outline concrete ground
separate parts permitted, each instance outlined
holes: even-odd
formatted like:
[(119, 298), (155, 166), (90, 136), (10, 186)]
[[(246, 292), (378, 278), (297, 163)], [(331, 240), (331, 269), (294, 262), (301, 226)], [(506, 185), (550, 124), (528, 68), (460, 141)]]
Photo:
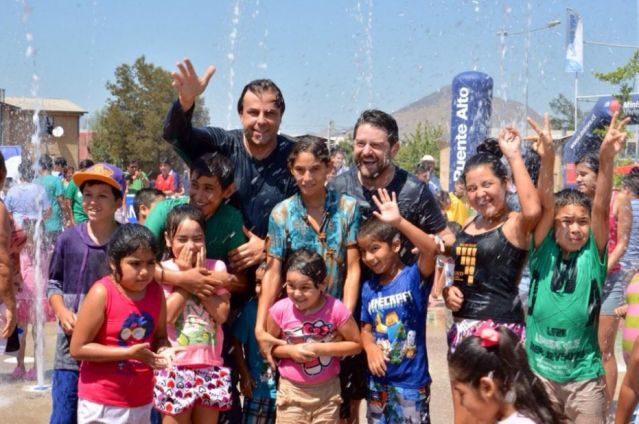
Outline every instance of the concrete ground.
[[(15, 359), (7, 356), (0, 358), (0, 423), (22, 423), (26, 424), (47, 423), (50, 413), (51, 403), (49, 391), (42, 393), (30, 391), (36, 382), (13, 382), (9, 380), (9, 376), (15, 366)], [(430, 371), (433, 381), (431, 388), (431, 398), (430, 407), (433, 424), (446, 423), (452, 422), (452, 402), (446, 360), (446, 354), (447, 348), (445, 334), (446, 313), (443, 307), (431, 308), (428, 316), (427, 331), (427, 339)], [(50, 384), (53, 355), (53, 350), (55, 346), (55, 323), (48, 323), (45, 328), (45, 383)], [(622, 380), (625, 369), (621, 355), (617, 355), (620, 365), (619, 384)], [(29, 339), (27, 349), (27, 357), (33, 357), (33, 343)], [(362, 407), (361, 422), (365, 422), (365, 409)], [(28, 369), (33, 364), (26, 364)]]

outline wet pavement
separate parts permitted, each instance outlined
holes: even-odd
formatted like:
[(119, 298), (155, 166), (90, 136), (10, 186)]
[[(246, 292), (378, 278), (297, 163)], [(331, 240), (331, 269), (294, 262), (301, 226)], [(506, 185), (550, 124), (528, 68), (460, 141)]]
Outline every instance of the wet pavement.
[[(48, 423), (51, 405), (50, 392), (38, 393), (28, 391), (37, 383), (33, 382), (11, 382), (9, 376), (15, 367), (15, 359), (7, 356), (0, 358), (0, 423)], [(432, 378), (430, 410), (433, 424), (446, 423), (452, 422), (452, 406), (450, 388), (446, 360), (446, 353), (447, 349), (445, 336), (447, 311), (442, 307), (429, 308), (427, 324), (427, 342), (430, 371)], [(45, 383), (50, 384), (51, 372), (53, 361), (53, 350), (55, 346), (55, 323), (48, 323), (45, 328)], [(622, 381), (625, 368), (620, 354), (618, 358), (620, 363), (619, 383)], [(29, 339), (27, 349), (27, 356), (31, 357), (33, 353), (33, 342)], [(361, 422), (365, 422), (364, 408), (362, 408)], [(27, 370), (33, 365), (27, 363)]]

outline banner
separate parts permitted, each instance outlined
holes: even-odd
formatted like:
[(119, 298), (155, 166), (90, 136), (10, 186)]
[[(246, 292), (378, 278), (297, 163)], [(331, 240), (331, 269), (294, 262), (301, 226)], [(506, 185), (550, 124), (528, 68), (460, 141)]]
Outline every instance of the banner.
[(566, 44), (566, 50), (565, 71), (570, 73), (583, 72), (583, 22), (579, 14), (575, 11), (571, 9), (567, 9), (567, 21)]
[(592, 151), (598, 151), (601, 141), (601, 137), (594, 132), (598, 129), (604, 129), (609, 126), (611, 118), (615, 111), (622, 109), (625, 114), (631, 118), (630, 124), (635, 124), (639, 123), (639, 95), (633, 95), (629, 101), (622, 104), (615, 98), (611, 96), (601, 97), (596, 103), (592, 110), (584, 119), (568, 142), (564, 145), (563, 150), (562, 162), (564, 171), (564, 186), (574, 186), (576, 177), (575, 168), (575, 162), (585, 154)]
[(467, 159), (475, 154), (477, 145), (488, 136), (492, 106), (492, 95), (493, 81), (491, 77), (483, 73), (472, 71), (457, 74), (452, 83), (452, 99), (449, 174), (448, 191), (454, 191), (454, 183), (461, 175)]

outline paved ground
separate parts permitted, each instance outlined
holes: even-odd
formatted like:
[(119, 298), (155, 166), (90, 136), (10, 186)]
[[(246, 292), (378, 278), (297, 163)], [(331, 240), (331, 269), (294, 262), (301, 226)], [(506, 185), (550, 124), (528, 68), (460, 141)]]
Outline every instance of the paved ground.
[[(47, 423), (50, 411), (50, 393), (36, 393), (28, 391), (35, 383), (15, 382), (10, 382), (8, 378), (16, 364), (10, 362), (13, 358), (6, 357), (0, 359), (0, 423)], [(446, 361), (445, 314), (444, 308), (438, 307), (431, 310), (428, 317), (428, 352), (433, 383), (431, 388), (432, 396), (430, 405), (433, 424), (450, 423), (452, 419), (452, 407), (449, 382)], [(49, 323), (45, 328), (45, 374), (46, 384), (50, 384), (51, 370), (53, 358), (53, 349), (55, 345), (55, 327), (53, 323)], [(27, 356), (32, 356), (33, 344), (29, 341), (27, 351)], [(625, 368), (620, 365), (620, 372), (619, 381), (621, 382)], [(362, 422), (365, 422), (364, 413), (362, 409)]]

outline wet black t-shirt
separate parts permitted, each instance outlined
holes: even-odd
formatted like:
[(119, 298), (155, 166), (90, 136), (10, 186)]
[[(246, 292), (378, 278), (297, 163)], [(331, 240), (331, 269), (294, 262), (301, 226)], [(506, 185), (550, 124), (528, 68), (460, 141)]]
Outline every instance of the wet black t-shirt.
[[(443, 215), (436, 200), (427, 185), (403, 169), (396, 167), (394, 177), (386, 188), (387, 192), (396, 192), (400, 212), (404, 218), (427, 233), (435, 234), (445, 229), (446, 225), (446, 219)], [(329, 185), (332, 189), (355, 197), (358, 203), (363, 221), (372, 216), (372, 212), (377, 209), (372, 199), (372, 195), (377, 195), (377, 190), (369, 190), (362, 186), (358, 178), (358, 170), (354, 165), (346, 172), (334, 178)], [(402, 248), (400, 252), (400, 256), (404, 264), (409, 265), (414, 263), (416, 258), (411, 252), (412, 244), (402, 235)]]
[(237, 190), (231, 198), (230, 203), (241, 211), (247, 228), (261, 238), (265, 238), (268, 231), (268, 221), (271, 210), (276, 204), (297, 192), (297, 187), (287, 167), (288, 155), (294, 144), (292, 140), (281, 135), (277, 136), (277, 148), (264, 160), (256, 160), (247, 153), (243, 143), (243, 131), (238, 129), (229, 131), (216, 127), (193, 128), (191, 124), (193, 108), (184, 114), (178, 100), (173, 105), (165, 121), (163, 137), (173, 146), (175, 150), (189, 165), (205, 153), (218, 152), (229, 158), (234, 163), (234, 179)]
[(501, 227), (481, 234), (472, 235), (463, 231), (458, 234), (453, 250), (455, 260), (454, 285), (461, 289), (464, 299), (461, 309), (452, 313), (454, 317), (461, 318), (483, 320), (491, 319), (498, 322), (511, 323), (524, 323), (523, 311), (518, 292), (518, 286), (522, 270), (526, 263), (528, 252), (512, 245), (506, 238)]

